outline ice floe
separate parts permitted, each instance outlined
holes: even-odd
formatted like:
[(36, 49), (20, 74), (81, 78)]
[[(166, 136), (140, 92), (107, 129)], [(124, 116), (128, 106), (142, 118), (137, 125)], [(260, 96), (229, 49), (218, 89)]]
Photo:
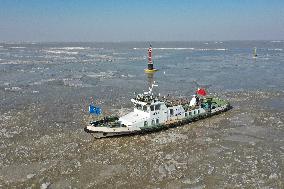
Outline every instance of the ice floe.
[[(191, 48), (177, 47), (162, 47), (160, 48), (151, 48), (155, 50), (155, 49), (158, 50), (186, 50), (201, 51), (225, 51), (229, 49), (225, 48), (195, 48), (189, 47)], [(146, 49), (148, 48), (132, 48), (135, 50), (139, 50)]]
[(76, 55), (79, 53), (77, 52), (70, 51), (58, 50), (45, 50), (46, 53), (57, 54), (65, 54), (72, 55)]

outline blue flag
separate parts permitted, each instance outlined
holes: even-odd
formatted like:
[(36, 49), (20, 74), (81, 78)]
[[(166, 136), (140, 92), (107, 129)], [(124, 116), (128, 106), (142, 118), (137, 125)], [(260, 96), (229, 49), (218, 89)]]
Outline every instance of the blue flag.
[(101, 108), (97, 107), (95, 107), (95, 106), (91, 104), (90, 106), (89, 104), (89, 113), (92, 114), (100, 115), (102, 111)]

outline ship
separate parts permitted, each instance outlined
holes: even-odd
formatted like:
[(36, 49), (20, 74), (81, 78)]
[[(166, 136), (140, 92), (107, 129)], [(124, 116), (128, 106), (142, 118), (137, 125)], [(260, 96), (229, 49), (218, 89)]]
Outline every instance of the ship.
[[(162, 96), (153, 92), (154, 87), (158, 87), (153, 78), (154, 73), (158, 70), (153, 67), (152, 54), (152, 48), (150, 44), (148, 51), (148, 69), (144, 70), (148, 77), (148, 91), (140, 93), (131, 99), (133, 106), (133, 111), (121, 117), (117, 116), (107, 116), (91, 122), (85, 127), (85, 131), (93, 134), (95, 138), (100, 138), (123, 135), (146, 133), (163, 130), (183, 125), (224, 112), (230, 109), (231, 107), (230, 103), (217, 97), (208, 96), (206, 90), (203, 88), (198, 88), (193, 96), (181, 98), (176, 98), (169, 95), (165, 96)], [(98, 109), (98, 114), (100, 113), (100, 109)]]
[(257, 56), (257, 49), (258, 48), (254, 47), (253, 52), (253, 58), (257, 58), (258, 54)]
[(100, 138), (124, 135), (145, 133), (154, 132), (188, 124), (192, 122), (212, 116), (226, 111), (232, 108), (231, 107), (230, 103), (217, 97), (212, 97), (207, 95), (204, 89), (198, 89), (191, 99), (187, 97), (181, 98), (175, 98), (168, 95), (166, 96), (155, 95), (152, 88), (157, 85), (153, 84), (147, 92), (141, 93), (130, 100), (133, 104), (133, 111), (121, 117), (115, 116), (108, 116), (98, 120), (92, 121), (85, 127), (85, 131), (93, 134), (95, 138)]

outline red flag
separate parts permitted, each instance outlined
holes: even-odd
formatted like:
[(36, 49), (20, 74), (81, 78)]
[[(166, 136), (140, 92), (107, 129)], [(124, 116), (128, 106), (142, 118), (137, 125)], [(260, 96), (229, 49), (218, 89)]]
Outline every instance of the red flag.
[(196, 95), (197, 94), (201, 96), (206, 96), (206, 92), (205, 89), (199, 89), (196, 91)]

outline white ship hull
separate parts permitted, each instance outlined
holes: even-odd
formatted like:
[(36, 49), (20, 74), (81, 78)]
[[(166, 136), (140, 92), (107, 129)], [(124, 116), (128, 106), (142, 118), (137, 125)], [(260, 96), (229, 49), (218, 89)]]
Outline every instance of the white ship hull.
[[(117, 136), (123, 135), (127, 135), (141, 133), (151, 132), (170, 128), (182, 125), (208, 117), (215, 115), (228, 110), (231, 108), (229, 104), (225, 104), (225, 105), (217, 107), (216, 107), (210, 112), (209, 112), (202, 108), (192, 110), (197, 113), (194, 115), (188, 116), (180, 116), (182, 115), (170, 117), (170, 115), (168, 118), (165, 122), (158, 124), (144, 126), (141, 122), (136, 123), (136, 125), (119, 127), (108, 127), (98, 126), (98, 127), (91, 125), (87, 126), (85, 129), (87, 132), (92, 133), (95, 138), (101, 138)], [(124, 116), (121, 118), (126, 118), (130, 115), (132, 115), (131, 113)], [(189, 115), (187, 114), (183, 113), (186, 115)], [(138, 116), (139, 118), (139, 113)]]

